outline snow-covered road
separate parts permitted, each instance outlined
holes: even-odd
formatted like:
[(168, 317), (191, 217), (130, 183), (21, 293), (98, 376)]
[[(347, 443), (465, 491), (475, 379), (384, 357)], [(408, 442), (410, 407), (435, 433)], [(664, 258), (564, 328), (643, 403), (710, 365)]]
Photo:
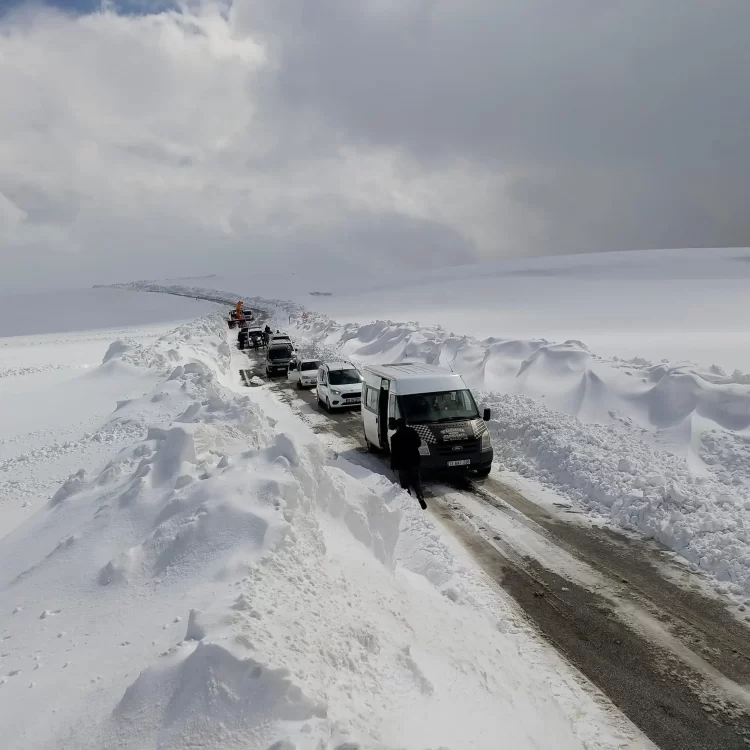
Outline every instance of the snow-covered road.
[[(575, 513), (567, 498), (546, 493), (538, 486), (511, 475), (495, 472), (486, 482), (435, 479), (427, 482), (429, 513), (444, 540), (452, 540), (452, 551), (483, 570), (490, 582), (508, 592), (534, 625), (661, 748), (678, 750), (743, 747), (750, 728), (750, 692), (745, 687), (750, 681), (750, 653), (747, 648), (748, 629), (727, 610), (726, 603), (696, 581), (694, 574), (659, 545), (624, 536), (590, 522), (587, 516)], [(314, 430), (344, 466), (354, 465), (393, 480), (384, 460), (367, 452), (358, 411), (327, 412), (318, 405), (314, 392), (294, 389), (281, 378), (264, 387)], [(234, 353), (234, 367), (243, 373), (243, 383), (264, 379), (262, 360), (253, 352)], [(302, 351), (309, 345), (300, 339)]]
[[(39, 488), (37, 500), (0, 543), (2, 653), (0, 659), (1, 730), (15, 748), (181, 748), (197, 741), (210, 748), (277, 749), (496, 748), (499, 735), (516, 748), (649, 748), (649, 738), (665, 750), (745, 747), (750, 736), (745, 605), (713, 590), (670, 550), (636, 536), (663, 507), (654, 501), (657, 484), (647, 484), (640, 516), (617, 517), (584, 494), (605, 477), (611, 492), (631, 492), (631, 484), (612, 474), (611, 461), (597, 446), (608, 440), (574, 420), (559, 429), (573, 450), (567, 459), (553, 439), (561, 414), (534, 413), (547, 442), (533, 442), (543, 467), (554, 467), (553, 451), (565, 467), (564, 474), (496, 471), (486, 483), (431, 484), (427, 515), (396, 488), (380, 460), (364, 451), (359, 414), (323, 414), (310, 396), (277, 383), (248, 388), (264, 378), (255, 361), (233, 348), (234, 338), (219, 317), (195, 322), (154, 340), (116, 342), (87, 373), (118, 406), (110, 418), (91, 411), (98, 432), (126, 431), (96, 454), (70, 452), (69, 481)], [(408, 325), (342, 326), (307, 316), (295, 305), (264, 302), (276, 323), (292, 321), (291, 331), (309, 352), (397, 358), (448, 354), (472, 370), (478, 342)], [(720, 572), (742, 542), (739, 524), (723, 549), (715, 542), (728, 528), (701, 531), (693, 549), (716, 552), (699, 567)], [(640, 457), (634, 448), (625, 474), (639, 480), (639, 461), (658, 461), (670, 491), (688, 470), (654, 444)], [(504, 464), (530, 460), (528, 427), (511, 435), (496, 423), (492, 434)], [(11, 376), (65, 378), (67, 362), (17, 356)], [(682, 504), (727, 495), (711, 469)], [(32, 410), (51, 444), (72, 427), (73, 414), (45, 423), (43, 410)], [(494, 407), (522, 417), (526, 406), (487, 394)], [(742, 504), (724, 505), (725, 520), (741, 519)], [(620, 449), (627, 453), (637, 440), (629, 429)], [(5, 509), (20, 506), (11, 485)], [(24, 394), (7, 391), (4, 408)], [(665, 521), (679, 521), (667, 504)], [(137, 378), (124, 396), (125, 378)]]

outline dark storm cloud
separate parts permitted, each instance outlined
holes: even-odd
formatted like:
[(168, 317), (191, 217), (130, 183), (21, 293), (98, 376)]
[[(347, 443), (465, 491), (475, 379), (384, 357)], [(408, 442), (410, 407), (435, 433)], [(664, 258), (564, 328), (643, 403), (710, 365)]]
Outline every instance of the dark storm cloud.
[(279, 77), (273, 96), (282, 96), (290, 110), (314, 109), (356, 141), (404, 148), (428, 165), (458, 156), (511, 175), (518, 183), (511, 197), (543, 225), (530, 251), (750, 243), (745, 208), (750, 198), (750, 86), (746, 83), (750, 62), (750, 3), (740, 0), (659, 0), (634, 0), (624, 3), (586, 1), (468, 0), (459, 4), (448, 0), (358, 3), (343, 0), (289, 1), (270, 7), (263, 3), (237, 6), (238, 18), (278, 41)]

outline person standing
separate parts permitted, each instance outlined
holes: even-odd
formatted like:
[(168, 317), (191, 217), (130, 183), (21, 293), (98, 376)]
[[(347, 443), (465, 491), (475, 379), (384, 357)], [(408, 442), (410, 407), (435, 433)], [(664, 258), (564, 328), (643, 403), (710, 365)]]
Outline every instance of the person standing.
[(391, 449), (391, 468), (398, 473), (400, 486), (411, 495), (413, 489), (422, 509), (426, 509), (420, 473), (421, 456), (419, 450), (421, 443), (421, 439), (417, 432), (411, 427), (407, 426), (405, 418), (397, 419), (397, 428), (390, 441)]

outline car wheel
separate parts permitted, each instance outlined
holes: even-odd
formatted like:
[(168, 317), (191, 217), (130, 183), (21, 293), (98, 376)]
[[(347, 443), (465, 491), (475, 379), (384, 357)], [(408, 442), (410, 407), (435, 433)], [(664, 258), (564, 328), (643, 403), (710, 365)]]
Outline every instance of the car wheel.
[(479, 478), (484, 478), (488, 476), (490, 474), (492, 466), (486, 466), (488, 467), (483, 467), (477, 470), (475, 475)]

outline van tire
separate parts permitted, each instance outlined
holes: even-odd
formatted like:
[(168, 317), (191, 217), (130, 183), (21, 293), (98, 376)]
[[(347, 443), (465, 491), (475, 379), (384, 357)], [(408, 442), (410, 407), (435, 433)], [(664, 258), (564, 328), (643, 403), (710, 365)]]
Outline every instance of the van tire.
[(490, 475), (491, 469), (491, 465), (489, 466), (480, 468), (476, 470), (476, 477), (481, 478), (485, 478)]

